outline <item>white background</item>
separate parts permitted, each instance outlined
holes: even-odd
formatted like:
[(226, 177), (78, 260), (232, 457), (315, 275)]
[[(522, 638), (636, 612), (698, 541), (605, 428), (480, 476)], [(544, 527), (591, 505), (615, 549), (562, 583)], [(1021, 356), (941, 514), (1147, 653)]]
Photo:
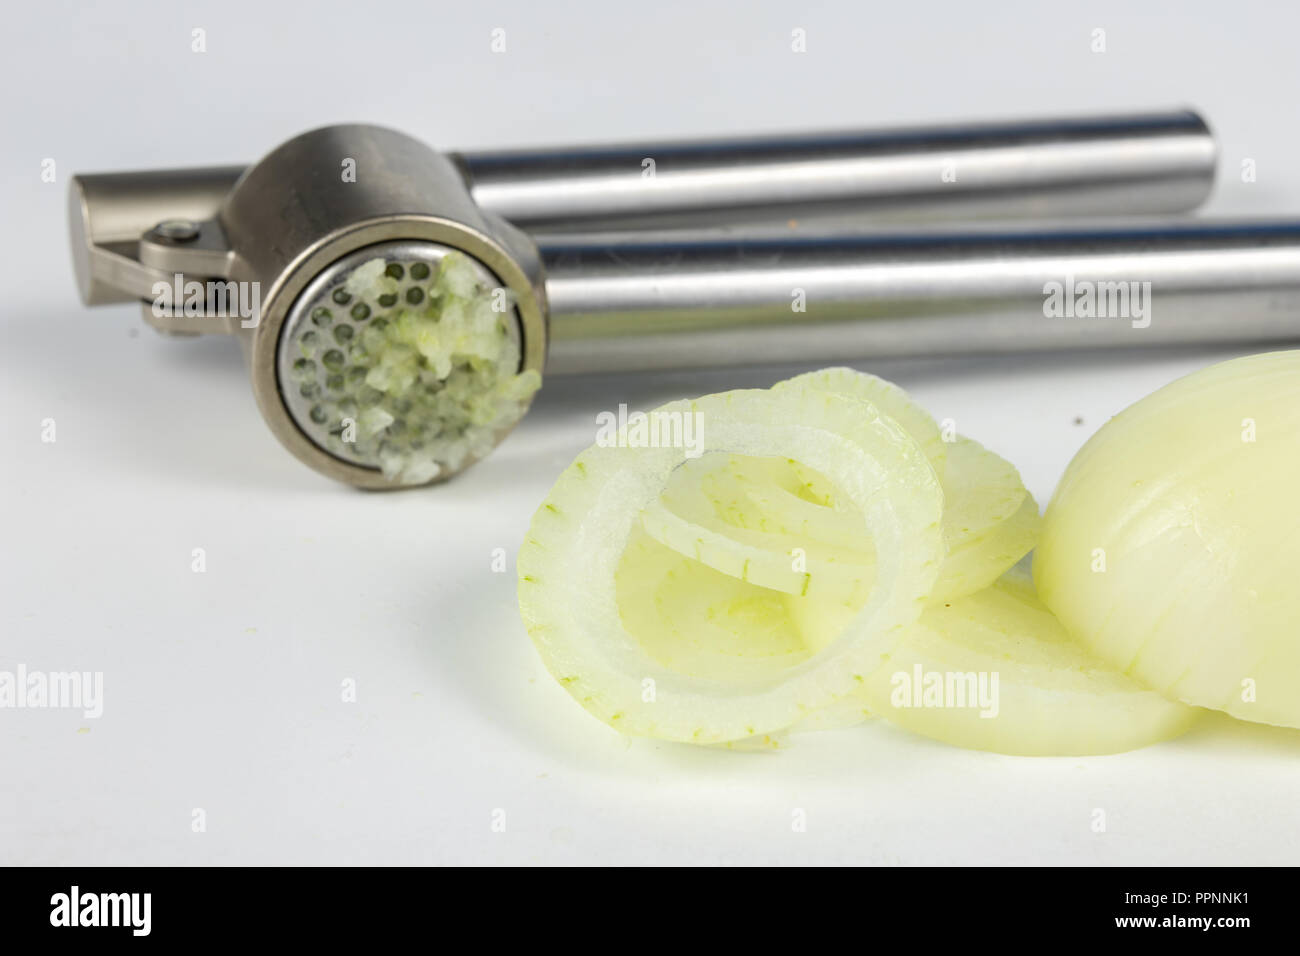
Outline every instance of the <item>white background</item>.
[[(532, 512), (561, 468), (594, 437), (596, 410), (775, 380), (790, 369), (549, 382), (525, 424), (488, 460), (449, 486), (388, 495), (363, 494), (316, 476), (281, 449), (259, 419), (235, 344), (228, 340), (165, 341), (143, 326), (134, 305), (85, 310), (74, 295), (63, 216), (72, 172), (250, 161), (299, 130), (357, 119), (393, 125), (448, 149), (846, 127), (1196, 105), (1212, 122), (1223, 150), (1213, 212), (1300, 213), (1300, 130), (1295, 121), (1297, 8), (1279, 3), (533, 3), (289, 4), (224, 0), (220, 3), (20, 4), (6, 12), (0, 271), (0, 668), (104, 671), (105, 715), (91, 721), (72, 711), (0, 711), (0, 863), (438, 863), (443, 862), (1296, 863), (1300, 734), (1211, 719), (1177, 742), (1105, 759), (1022, 759), (951, 749), (883, 725), (803, 737), (786, 753), (762, 757), (623, 739), (585, 714), (544, 673), (517, 618), (513, 573), (490, 572), (493, 548), (516, 549)], [(870, 364), (1016, 463), (1042, 504), (1074, 451), (1109, 416), (1163, 383), (1241, 349)], [(491, 28), (507, 29), (507, 54), (489, 52)], [(807, 29), (808, 53), (790, 53), (792, 28)], [(207, 29), (207, 53), (190, 52), (191, 28)], [(1257, 161), (1258, 183), (1240, 182), (1241, 159)], [(1093, 28), (1107, 30), (1107, 53), (1089, 52)], [(42, 159), (57, 160), (58, 183), (41, 183)], [(340, 683), (354, 678), (360, 701), (340, 703)], [(57, 420), (57, 443), (40, 442), (42, 419)], [(207, 573), (191, 573), (193, 548), (207, 549)], [(807, 811), (807, 833), (791, 832), (793, 809)], [(1093, 808), (1106, 810), (1108, 832), (1091, 831)], [(191, 832), (193, 808), (206, 810), (207, 832)], [(495, 809), (506, 811), (505, 833), (490, 829)]]

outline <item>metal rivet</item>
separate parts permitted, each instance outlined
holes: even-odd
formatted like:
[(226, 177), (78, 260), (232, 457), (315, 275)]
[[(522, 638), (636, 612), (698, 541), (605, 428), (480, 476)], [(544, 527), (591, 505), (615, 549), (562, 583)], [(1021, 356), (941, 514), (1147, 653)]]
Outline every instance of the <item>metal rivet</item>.
[(177, 242), (187, 242), (198, 238), (200, 231), (199, 225), (194, 221), (187, 219), (169, 219), (159, 222), (154, 228), (154, 233), (167, 240)]

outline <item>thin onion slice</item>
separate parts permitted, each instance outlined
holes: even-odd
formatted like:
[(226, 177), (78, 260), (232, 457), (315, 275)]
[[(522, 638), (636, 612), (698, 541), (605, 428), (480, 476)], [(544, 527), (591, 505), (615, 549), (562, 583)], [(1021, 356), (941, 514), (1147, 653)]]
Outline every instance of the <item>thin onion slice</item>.
[[(792, 595), (837, 602), (854, 612), (864, 601), (874, 579), (875, 548), (866, 525), (824, 479), (789, 461), (716, 454), (687, 462), (675, 472), (665, 492), (643, 515), (644, 529), (659, 542), (714, 569)], [(950, 446), (942, 484), (945, 496), (943, 525), (947, 554), (930, 601), (945, 602), (985, 588), (1032, 550), (1041, 521), (1037, 505), (1013, 465), (974, 441), (959, 436)]]
[(846, 508), (833, 508), (805, 499), (789, 489), (800, 480), (791, 461), (714, 454), (687, 461), (674, 472), (663, 493), (642, 513), (642, 525), (649, 535), (666, 546), (722, 573), (788, 594), (819, 597), (860, 605), (868, 596), (875, 576), (875, 557), (862, 515)]
[(618, 606), (624, 627), (650, 657), (674, 671), (730, 682), (779, 678), (783, 672), (804, 662), (811, 656), (787, 611), (786, 595), (715, 571), (664, 546), (636, 527), (619, 563), (616, 580)]
[(1013, 571), (989, 588), (947, 604), (929, 607), (884, 665), (867, 678), (860, 695), (869, 710), (900, 727), (956, 746), (1016, 755), (1097, 755), (1131, 750), (1175, 737), (1190, 727), (1199, 710), (1166, 699), (1111, 668), (1071, 638), (1052, 613), (1037, 599), (1027, 573)]
[(865, 401), (894, 419), (914, 437), (939, 476), (944, 474), (948, 447), (934, 418), (901, 387), (877, 376), (846, 367), (830, 367), (796, 376), (773, 385), (774, 390), (786, 388), (814, 388)]
[[(618, 569), (617, 591), (620, 614), (625, 627), (657, 661), (675, 670), (726, 680), (778, 677), (782, 671), (805, 661), (829, 642), (806, 645), (790, 606), (807, 602), (718, 572), (671, 550), (635, 527)], [(855, 726), (871, 716), (862, 697), (852, 694), (808, 715), (781, 733), (766, 734), (726, 743), (726, 749), (770, 751), (786, 745), (790, 734)]]
[(901, 427), (866, 404), (821, 391), (791, 388), (780, 391), (735, 391), (662, 406), (654, 415), (698, 415), (704, 451), (794, 459), (826, 477), (865, 520), (878, 549), (874, 586), (862, 610), (832, 644), (775, 677), (728, 681), (675, 670), (656, 660), (622, 623), (617, 594), (617, 570), (644, 510), (656, 500), (687, 455), (684, 448), (625, 448), (625, 434), (616, 444), (589, 448), (563, 473), (536, 514), (518, 555), (520, 609), (527, 629), (549, 671), (589, 712), (623, 732), (702, 744), (722, 743), (781, 730), (851, 692), (894, 646), (906, 626), (916, 619), (937, 575), (942, 553), (942, 494), (934, 471), (914, 440)]
[(1032, 550), (1038, 534), (1040, 521), (1037, 505), (1028, 493), (1015, 466), (971, 439), (958, 436), (947, 442), (932, 417), (901, 388), (873, 375), (842, 367), (811, 372), (777, 384), (774, 388), (806, 386), (869, 401), (900, 422), (916, 439), (942, 479), (945, 497), (944, 532), (948, 556), (931, 600), (941, 603), (985, 588)]
[(943, 485), (945, 494), (944, 531), (947, 556), (931, 601), (941, 603), (981, 590), (994, 582), (1033, 548), (1039, 533), (1041, 521), (1037, 504), (1025, 487), (1017, 470), (1009, 462), (970, 439), (960, 437), (950, 445)]

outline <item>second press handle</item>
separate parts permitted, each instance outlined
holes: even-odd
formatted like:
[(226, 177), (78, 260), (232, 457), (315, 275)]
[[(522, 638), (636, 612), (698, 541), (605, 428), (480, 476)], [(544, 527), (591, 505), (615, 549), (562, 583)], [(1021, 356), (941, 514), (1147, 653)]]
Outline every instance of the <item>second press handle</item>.
[(1183, 212), (1204, 202), (1213, 184), (1217, 146), (1201, 116), (1184, 110), (1136, 115), (956, 125), (796, 136), (461, 153), (454, 155), (478, 204), (529, 230), (698, 226), (827, 217), (934, 219), (1037, 217)]

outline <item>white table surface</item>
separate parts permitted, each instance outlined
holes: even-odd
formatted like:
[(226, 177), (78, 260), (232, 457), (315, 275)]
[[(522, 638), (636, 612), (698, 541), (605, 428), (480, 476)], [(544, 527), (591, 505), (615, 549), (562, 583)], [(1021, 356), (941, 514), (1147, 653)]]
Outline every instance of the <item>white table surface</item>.
[[(91, 864), (547, 862), (744, 863), (1296, 863), (1300, 734), (1211, 719), (1179, 741), (1111, 758), (1022, 759), (951, 749), (884, 725), (805, 736), (781, 755), (748, 755), (623, 739), (585, 714), (546, 676), (517, 619), (514, 574), (491, 571), (493, 548), (513, 555), (531, 514), (562, 467), (594, 437), (596, 411), (749, 384), (768, 384), (793, 369), (550, 381), (524, 424), (490, 459), (447, 487), (387, 495), (363, 494), (316, 476), (281, 449), (259, 419), (237, 349), (229, 340), (166, 341), (143, 326), (133, 305), (84, 310), (72, 284), (63, 212), (70, 173), (250, 160), (305, 127), (360, 118), (395, 126), (449, 148), (880, 125), (1197, 105), (1212, 121), (1223, 150), (1213, 212), (1300, 213), (1300, 133), (1294, 115), (1298, 10), (1271, 3), (743, 4), (270, 4), (239, 1), (188, 5), (154, 2), (85, 10), (67, 2), (19, 6), (7, 16), (3, 110), (0, 365), (0, 668), (103, 671), (105, 711), (96, 721), (69, 710), (0, 710), (0, 863)], [(1043, 504), (1072, 454), (1107, 417), (1169, 380), (1246, 348), (872, 364), (1016, 464)], [(792, 28), (808, 30), (808, 53), (789, 53)], [(506, 28), (507, 53), (489, 53), (492, 28)], [(207, 53), (190, 52), (191, 28), (207, 30)], [(1089, 52), (1093, 28), (1107, 30), (1107, 53)], [(1254, 158), (1259, 181), (1243, 184), (1236, 170)], [(57, 183), (41, 182), (42, 159), (56, 159)], [(207, 572), (191, 572), (191, 550), (206, 550)], [(56, 419), (57, 442), (40, 441), (44, 418)], [(1094, 808), (1106, 810), (1107, 832), (1091, 830)], [(340, 701), (346, 679), (356, 681), (358, 701)], [(206, 832), (192, 832), (194, 808), (206, 811)], [(806, 833), (791, 829), (794, 810), (806, 812)]]

